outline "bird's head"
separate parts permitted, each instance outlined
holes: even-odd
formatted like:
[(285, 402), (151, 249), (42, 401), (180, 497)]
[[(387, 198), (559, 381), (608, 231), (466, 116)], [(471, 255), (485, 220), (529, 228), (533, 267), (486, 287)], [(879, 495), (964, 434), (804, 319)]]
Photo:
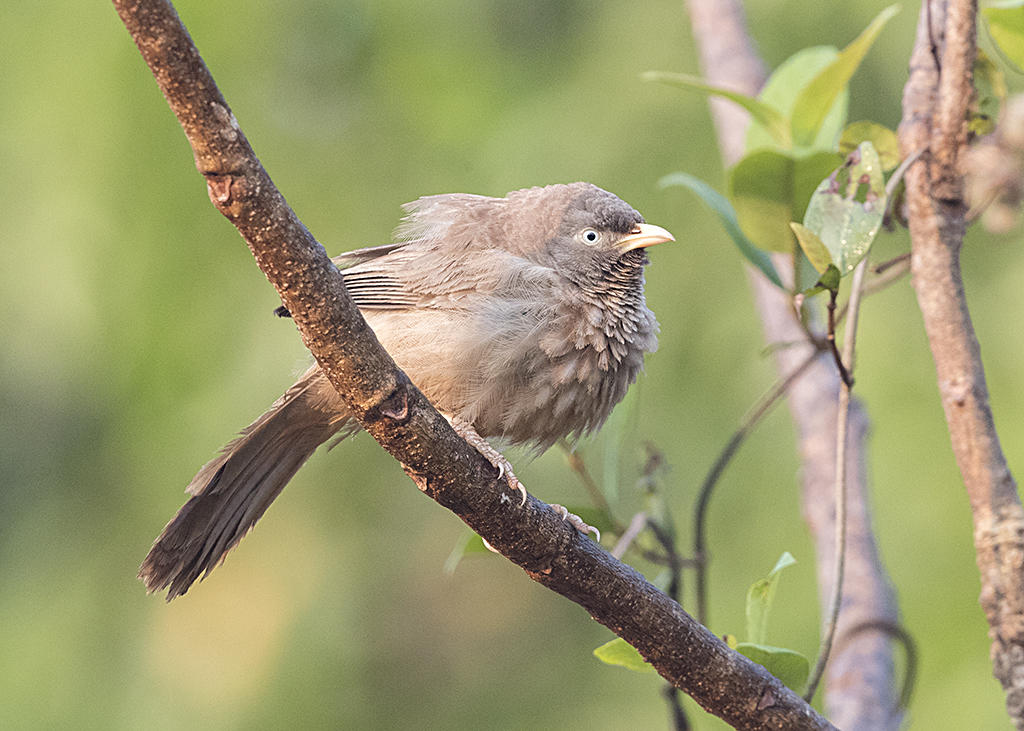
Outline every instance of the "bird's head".
[(589, 183), (572, 183), (525, 190), (510, 194), (508, 200), (512, 210), (534, 210), (532, 221), (521, 225), (544, 227), (544, 234), (522, 237), (543, 244), (538, 258), (549, 260), (557, 271), (568, 279), (582, 286), (592, 285), (611, 276), (618, 278), (633, 270), (638, 275), (648, 260), (645, 251), (648, 246), (675, 240), (672, 234), (663, 228), (647, 223), (635, 209), (613, 194)]

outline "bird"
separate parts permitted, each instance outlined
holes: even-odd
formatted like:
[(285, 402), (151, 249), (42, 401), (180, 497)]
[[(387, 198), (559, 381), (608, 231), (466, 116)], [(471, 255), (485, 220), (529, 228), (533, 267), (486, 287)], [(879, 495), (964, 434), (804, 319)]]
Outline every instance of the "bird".
[[(651, 224), (619, 197), (590, 183), (577, 182), (516, 190), (501, 198), (461, 193), (425, 196), (404, 206), (405, 214), (390, 243), (343, 253), (332, 260), (342, 273), (347, 292), (398, 366), (465, 438), (506, 475), (512, 488), (523, 490), (507, 462), (487, 440), (540, 453), (562, 439), (574, 441), (598, 429), (641, 372), (646, 354), (657, 349), (658, 324), (644, 297), (644, 268), (648, 264), (647, 247), (675, 240), (666, 229)], [(161, 532), (142, 564), (138, 575), (150, 593), (167, 590), (167, 602), (186, 593), (197, 579), (206, 577), (254, 525), (292, 477), (321, 444), (359, 431), (359, 424), (322, 371), (314, 364), (266, 411), (198, 471), (185, 490), (191, 497)]]

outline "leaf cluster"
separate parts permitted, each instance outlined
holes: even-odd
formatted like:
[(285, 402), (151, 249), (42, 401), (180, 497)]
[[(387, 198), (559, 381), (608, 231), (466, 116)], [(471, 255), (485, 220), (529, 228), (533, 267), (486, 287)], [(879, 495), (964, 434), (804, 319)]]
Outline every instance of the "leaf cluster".
[[(836, 290), (840, 278), (850, 273), (870, 248), (881, 223), (887, 203), (883, 173), (899, 164), (895, 132), (871, 121), (847, 123), (850, 81), (885, 25), (900, 9), (894, 5), (883, 10), (844, 50), (822, 45), (803, 49), (778, 66), (756, 98), (719, 88), (687, 75), (649, 71), (644, 77), (693, 91), (725, 97), (750, 111), (753, 122), (746, 137), (746, 155), (728, 171), (726, 197), (687, 173), (673, 173), (661, 179), (661, 186), (685, 186), (702, 198), (719, 217), (741, 254), (776, 286), (810, 294), (827, 289)], [(780, 274), (769, 253), (786, 254), (792, 267), (786, 278)]]

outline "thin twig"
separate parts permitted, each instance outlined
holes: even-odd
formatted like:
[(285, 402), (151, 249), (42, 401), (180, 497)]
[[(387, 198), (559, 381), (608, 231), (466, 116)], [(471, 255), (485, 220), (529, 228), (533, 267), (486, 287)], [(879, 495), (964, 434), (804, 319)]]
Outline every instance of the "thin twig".
[(877, 265), (873, 268), (873, 272), (877, 275), (882, 275), (890, 269), (905, 263), (908, 265), (908, 271), (911, 254), (909, 251), (894, 258), (881, 263)]
[[(675, 545), (674, 530), (665, 530), (653, 520), (648, 519), (647, 524), (658, 539), (664, 549), (669, 560), (670, 579), (666, 591), (676, 602), (680, 601), (682, 590), (682, 570), (684, 566), (684, 560), (679, 555)], [(666, 682), (663, 688), (664, 696), (669, 707), (673, 726), (676, 731), (688, 731), (690, 726), (679, 690), (671, 682)]]
[[(574, 451), (565, 440), (561, 440), (560, 445), (566, 453), (567, 460), (570, 466), (580, 479), (591, 498), (597, 506), (598, 510), (603, 511), (611, 524), (612, 532), (622, 534), (611, 553), (614, 557), (621, 559), (647, 525), (647, 514), (644, 510), (634, 516), (629, 525), (624, 528), (620, 522), (616, 520), (611, 507), (598, 484), (591, 474), (582, 455)], [(653, 550), (642, 548), (638, 551), (641, 556), (652, 563), (668, 567), (672, 565), (671, 557)], [(647, 472), (657, 467), (657, 463), (652, 467), (650, 459), (641, 480), (649, 480), (651, 476)], [(692, 567), (696, 563), (688, 559), (679, 559), (683, 568)]]
[(899, 623), (880, 620), (867, 620), (844, 630), (843, 639), (848, 642), (855, 636), (864, 632), (875, 631), (884, 633), (904, 647), (905, 666), (903, 681), (897, 702), (899, 707), (904, 709), (908, 708), (916, 684), (919, 661), (916, 641), (907, 629)]
[[(849, 478), (847, 472), (850, 461), (850, 412), (857, 325), (862, 301), (868, 294), (883, 288), (905, 274), (908, 268), (906, 263), (893, 265), (881, 276), (871, 282), (865, 282), (869, 262), (865, 257), (855, 270), (848, 304), (833, 317), (833, 309), (829, 310), (829, 330), (834, 335), (834, 324), (849, 316), (843, 351), (837, 362), (848, 364), (850, 380), (841, 382), (836, 412), (836, 435), (833, 502), (835, 506), (834, 527), (833, 571), (821, 648), (809, 681), (805, 699), (813, 697), (833, 650), (844, 593), (844, 580), (847, 557), (847, 536), (849, 529), (848, 506)], [(890, 178), (886, 186), (887, 207), (906, 171), (920, 156), (919, 151), (908, 156)], [(899, 714), (893, 713), (889, 718), (897, 718)]]
[[(843, 383), (848, 389), (853, 387), (852, 366), (844, 365), (844, 359), (849, 363), (849, 358), (841, 356), (836, 343), (835, 332), (836, 324), (847, 311), (850, 305), (849, 301), (838, 318), (836, 313), (838, 290), (830, 290), (827, 308), (828, 316), (828, 324), (827, 341)], [(890, 205), (893, 199), (893, 194), (910, 166), (923, 154), (923, 150), (919, 149), (904, 159), (887, 182), (885, 190), (886, 194), (886, 208)], [(881, 272), (891, 264), (887, 263), (880, 266), (877, 271)], [(863, 285), (857, 295), (858, 301), (863, 293)], [(858, 281), (856, 272), (853, 281)], [(862, 284), (863, 278), (863, 271), (860, 275)], [(850, 302), (854, 301), (852, 292)]]
[(697, 620), (706, 626), (708, 621), (707, 592), (707, 570), (709, 559), (706, 547), (706, 524), (709, 505), (713, 490), (727, 466), (753, 428), (771, 409), (813, 362), (817, 355), (817, 351), (811, 351), (805, 359), (790, 373), (778, 382), (766, 393), (749, 413), (718, 456), (706, 476), (699, 491), (695, 510), (694, 527), (694, 561), (696, 565), (695, 585), (697, 608)]
[(621, 560), (639, 534), (641, 533), (646, 526), (648, 518), (646, 511), (640, 511), (634, 515), (626, 529), (610, 552), (612, 556)]
[(853, 384), (852, 374), (844, 364), (843, 359), (837, 347), (835, 334), (836, 318), (836, 313), (838, 290), (829, 290), (829, 300), (827, 305), (828, 321), (827, 342), (842, 381), (848, 390)]
[(663, 685), (663, 693), (669, 706), (673, 727), (677, 731), (689, 731), (690, 725), (684, 709), (682, 705), (679, 691), (670, 684)]
[(896, 198), (895, 193), (899, 185), (903, 180), (907, 171), (925, 152), (925, 148), (920, 148), (905, 157), (894, 171), (887, 182), (885, 187), (886, 199), (886, 204), (883, 218), (891, 215), (890, 208), (894, 205)]
[[(835, 636), (841, 604), (845, 564), (847, 514), (847, 437), (851, 392), (853, 384), (852, 373), (854, 362), (856, 335), (864, 278), (868, 265), (868, 257), (864, 257), (854, 271), (848, 305), (849, 319), (847, 325), (841, 362), (845, 361), (850, 369), (849, 380), (844, 377), (840, 387), (838, 408), (836, 438), (835, 529), (835, 560), (833, 584), (824, 634), (817, 661), (809, 679), (804, 698), (809, 702), (814, 696), (828, 660)], [(830, 330), (832, 312), (830, 308)]]
[[(876, 273), (882, 271), (878, 276), (866, 280), (862, 289), (862, 300), (887, 288), (910, 273), (910, 256), (906, 255), (884, 263), (873, 268)], [(843, 322), (849, 309), (848, 301), (838, 308), (836, 315), (837, 324)]]
[[(680, 601), (683, 589), (682, 578), (683, 569), (693, 564), (681, 556), (676, 545), (677, 532), (671, 513), (666, 505), (662, 504), (658, 512), (660, 517), (646, 516), (645, 526), (653, 534), (660, 545), (667, 559), (669, 578), (666, 593), (676, 601)], [(673, 726), (678, 731), (688, 731), (690, 725), (678, 689), (668, 682), (664, 687), (663, 693), (669, 708)], [(648, 443), (648, 455), (641, 478), (641, 483), (649, 494), (653, 496), (658, 492), (655, 476), (663, 463), (663, 454)]]
[[(907, 255), (894, 262), (890, 262), (888, 267), (879, 273), (876, 267), (877, 276), (867, 280), (863, 286), (862, 297), (866, 298), (885, 289), (909, 274), (911, 262)], [(841, 314), (845, 316), (848, 304), (842, 308)]]
[[(614, 522), (612, 509), (601, 489), (590, 473), (581, 455), (574, 450), (564, 438), (558, 443), (564, 451), (570, 468), (576, 473), (588, 494), (598, 509), (605, 513), (608, 518)], [(622, 533), (622, 526), (615, 524), (613, 529), (618, 533)]]
[(648, 516), (646, 527), (650, 530), (662, 547), (668, 560), (669, 580), (666, 593), (678, 602), (681, 594), (682, 584), (682, 570), (684, 562), (675, 545), (675, 532), (671, 527), (662, 524)]
[[(565, 440), (561, 440), (559, 444), (565, 452), (569, 465), (581, 480), (585, 488), (599, 510), (603, 511), (611, 525), (612, 533), (622, 534), (610, 552), (613, 557), (621, 560), (644, 530), (652, 525), (647, 511), (641, 511), (634, 515), (628, 526), (624, 527), (615, 517), (608, 502), (599, 486), (592, 476), (582, 456), (573, 450)], [(674, 580), (677, 584), (682, 577), (678, 574), (683, 569), (697, 568), (697, 560), (681, 557), (674, 548), (670, 551), (660, 551), (640, 546), (637, 553), (646, 560), (656, 565), (665, 567), (673, 571)], [(641, 484), (647, 484), (647, 489), (651, 489), (653, 474), (662, 464), (660, 452), (648, 459), (640, 479)], [(678, 595), (668, 594), (678, 601)]]

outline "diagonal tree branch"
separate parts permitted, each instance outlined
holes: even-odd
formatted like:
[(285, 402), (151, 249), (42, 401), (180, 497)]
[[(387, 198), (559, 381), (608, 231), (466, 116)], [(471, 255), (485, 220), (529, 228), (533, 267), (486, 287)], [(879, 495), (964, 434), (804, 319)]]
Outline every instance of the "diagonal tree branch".
[(452, 511), (536, 581), (580, 604), (596, 619), (635, 646), (663, 676), (710, 711), (740, 729), (818, 729), (832, 726), (768, 672), (730, 649), (639, 574), (584, 538), (547, 505), (532, 498), (521, 508), (488, 462), (457, 435), (393, 363), (348, 297), (341, 278), (324, 251), (290, 209), (255, 156), (172, 6), (164, 0), (114, 0), (115, 6), (191, 143), (199, 171), (205, 176), (212, 202), (241, 232), (265, 275), (276, 288), (309, 349), (366, 430), (397, 459), (422, 491)]
[[(851, 637), (857, 626), (886, 627), (899, 622), (895, 596), (879, 556), (871, 522), (865, 464), (868, 418), (859, 400), (853, 398), (849, 417), (846, 575), (836, 646), (826, 673), (826, 703), (830, 718), (843, 729), (898, 729), (903, 718), (896, 699), (891, 641), (882, 630)], [(817, 554), (819, 592), (824, 606), (833, 583), (835, 516), (832, 494), (835, 481), (835, 434), (837, 429), (839, 378), (832, 359), (821, 354), (789, 391), (789, 405), (797, 430), (802, 463), (804, 515), (812, 531)], [(748, 33), (740, 0), (687, 0), (704, 76), (710, 83), (756, 95), (767, 74)], [(768, 343), (797, 343), (807, 339), (794, 319), (789, 298), (755, 272), (750, 277)], [(748, 114), (725, 100), (714, 98), (711, 103), (723, 159), (727, 165), (736, 164), (743, 154)], [(790, 373), (814, 353), (812, 344), (776, 349), (779, 373)]]
[(908, 217), (912, 241), (912, 279), (936, 368), (939, 390), (954, 453), (971, 503), (976, 553), (982, 584), (980, 600), (990, 626), (994, 673), (1005, 689), (1009, 714), (1017, 728), (1024, 728), (1024, 512), (995, 429), (979, 347), (966, 302), (959, 258), (966, 226), (962, 178), (959, 165), (967, 143), (967, 108), (972, 96), (972, 67), (976, 52), (976, 3), (970, 0), (924, 0), (904, 94), (900, 141), (904, 157), (920, 149), (929, 151), (906, 174)]

